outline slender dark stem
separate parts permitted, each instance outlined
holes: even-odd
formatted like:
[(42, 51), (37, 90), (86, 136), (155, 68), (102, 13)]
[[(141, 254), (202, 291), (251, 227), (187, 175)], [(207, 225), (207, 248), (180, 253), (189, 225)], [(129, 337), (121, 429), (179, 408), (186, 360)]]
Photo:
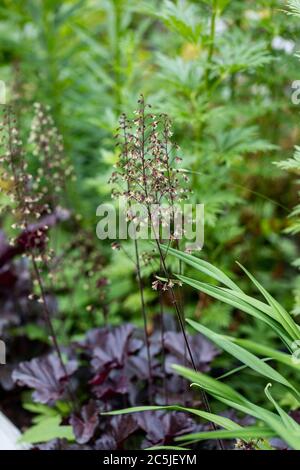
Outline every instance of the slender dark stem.
[[(197, 373), (197, 370), (193, 355), (190, 346), (185, 329), (184, 320), (182, 317), (178, 304), (173, 288), (171, 287), (170, 289), (172, 300), (177, 316), (184, 340), (188, 353), (193, 368)], [(159, 253), (161, 261), (164, 274), (168, 282), (170, 282), (170, 278), (163, 255), (159, 242), (157, 238), (155, 238), (156, 243)], [(211, 410), (207, 395), (201, 387), (201, 395), (205, 410), (209, 413), (211, 413)], [(217, 440), (222, 451), (225, 449), (221, 440)], [(215, 430), (217, 430), (215, 423), (211, 422), (212, 428)], [(149, 216), (149, 217), (151, 221), (151, 216)]]
[(149, 398), (152, 394), (152, 388), (153, 380), (151, 362), (150, 345), (148, 333), (147, 328), (147, 323), (146, 308), (145, 303), (144, 292), (142, 280), (141, 273), (139, 257), (138, 243), (136, 239), (134, 241), (136, 260), (136, 269), (139, 287), (141, 302), (142, 312), (144, 327), (145, 345), (146, 343), (147, 356), (149, 376)]
[(163, 300), (162, 296), (162, 292), (160, 290), (159, 295), (160, 313), (161, 333), (161, 338), (162, 356), (162, 360), (163, 380), (163, 386), (165, 402), (168, 405), (167, 381), (166, 369), (165, 358), (165, 340), (164, 336), (165, 334), (164, 317)]
[[(152, 194), (155, 189), (151, 183), (151, 178), (147, 173), (148, 163), (148, 150), (145, 144), (146, 140), (145, 129), (146, 120), (145, 113), (145, 104), (142, 94), (139, 101), (140, 107), (137, 112), (138, 118), (133, 122), (137, 123), (138, 132), (135, 138), (133, 151), (135, 160), (137, 157), (140, 164), (141, 174), (140, 181), (137, 182), (138, 186), (142, 186), (142, 199), (146, 204), (149, 221), (154, 233), (156, 232), (155, 224), (152, 218), (151, 206)], [(166, 259), (162, 251), (160, 243), (160, 229), (154, 237), (160, 257), (161, 270), (166, 278), (175, 310), (183, 337), (186, 351), (194, 370), (197, 371), (196, 365), (185, 328), (185, 320), (175, 293), (166, 264)], [(169, 165), (167, 171), (171, 202), (174, 216), (174, 205), (172, 180)], [(124, 136), (125, 140), (123, 149), (123, 153), (127, 164), (128, 158), (128, 144), (126, 136), (126, 120), (123, 121)], [(201, 388), (202, 399), (203, 405), (207, 412), (211, 412), (209, 403), (205, 391)], [(168, 157), (168, 124), (165, 120), (164, 136), (165, 136), (165, 153)], [(218, 0), (214, 0), (214, 16), (212, 26), (212, 40), (214, 37), (214, 32), (216, 16), (217, 13), (216, 8)], [(137, 268), (139, 283), (142, 285), (139, 262)], [(211, 422), (213, 429), (217, 430), (215, 424)], [(146, 330), (146, 317), (144, 317), (144, 326)], [(223, 445), (220, 441), (220, 448), (223, 449)], [(154, 141), (158, 137), (154, 133)], [(129, 185), (128, 183), (128, 193), (130, 198)], [(163, 312), (161, 316), (163, 326)], [(128, 182), (131, 180), (128, 173)], [(210, 54), (213, 55), (213, 47)], [(157, 202), (160, 203), (159, 197)], [(142, 305), (144, 304), (142, 297)], [(163, 332), (162, 333), (162, 341), (163, 339)]]
[[(184, 311), (184, 301), (182, 291), (183, 293), (182, 289), (178, 288), (179, 303), (182, 316), (183, 320), (185, 318)], [(184, 344), (184, 357), (185, 365), (188, 364), (187, 351), (186, 344)], [(179, 260), (179, 274), (181, 275), (183, 274), (182, 269), (182, 262), (183, 261)], [(179, 241), (177, 238), (176, 243), (176, 247), (179, 251)], [(185, 406), (186, 404), (186, 399), (185, 401)]]
[[(196, 367), (190, 346), (187, 337), (182, 317), (178, 304), (173, 288), (171, 287), (170, 289), (172, 300), (179, 322), (184, 338), (192, 365), (195, 371), (196, 371)], [(168, 283), (170, 282), (170, 278), (163, 255), (159, 242), (157, 239), (155, 239), (156, 243), (159, 253), (161, 261), (162, 268), (165, 276), (167, 279)]]
[[(176, 313), (180, 327), (192, 366), (195, 371), (197, 371), (196, 365), (194, 359), (187, 336), (184, 323), (184, 319), (180, 310), (173, 287), (170, 288), (172, 300)], [(141, 151), (140, 155), (141, 157), (142, 165), (143, 181), (146, 198), (148, 197), (147, 180), (145, 168), (145, 112), (144, 101), (142, 97), (142, 115), (141, 124), (142, 128)], [(152, 219), (151, 208), (147, 203), (147, 210), (150, 223), (152, 227), (161, 262), (161, 266), (169, 285), (170, 281), (170, 276), (166, 264), (164, 255), (163, 255), (159, 241), (159, 234), (155, 234), (155, 227)], [(204, 390), (201, 388), (201, 394), (203, 403), (206, 411), (210, 413), (211, 411), (207, 396)], [(225, 448), (220, 440), (219, 444), (221, 449)], [(213, 429), (216, 430), (216, 426), (213, 422), (212, 425)], [(214, 0), (215, 3), (218, 0)], [(172, 195), (171, 200), (172, 202)]]
[[(68, 373), (66, 367), (64, 363), (53, 325), (51, 320), (51, 316), (48, 307), (44, 288), (40, 273), (35, 259), (33, 254), (31, 254), (31, 258), (34, 271), (39, 287), (43, 304), (43, 310), (45, 321), (49, 331), (53, 345), (59, 360), (61, 366), (66, 378), (68, 377)], [(74, 409), (78, 408), (77, 407), (75, 397), (71, 388), (68, 383), (68, 390), (70, 398), (73, 404)]]
[[(148, 370), (149, 374), (148, 373), (149, 379), (149, 401), (151, 398), (152, 393), (153, 379), (151, 361), (150, 345), (147, 328), (147, 322), (146, 307), (144, 295), (144, 291), (141, 273), (139, 254), (138, 242), (136, 238), (134, 239), (135, 253), (135, 263), (138, 282), (140, 294), (142, 313), (143, 319), (144, 332), (145, 342), (147, 353)], [(124, 121), (124, 152), (127, 161), (128, 159), (128, 150), (127, 141), (126, 124)], [(127, 187), (128, 193), (130, 190), (130, 185), (127, 181)], [(129, 200), (129, 202), (129, 208), (131, 205)]]

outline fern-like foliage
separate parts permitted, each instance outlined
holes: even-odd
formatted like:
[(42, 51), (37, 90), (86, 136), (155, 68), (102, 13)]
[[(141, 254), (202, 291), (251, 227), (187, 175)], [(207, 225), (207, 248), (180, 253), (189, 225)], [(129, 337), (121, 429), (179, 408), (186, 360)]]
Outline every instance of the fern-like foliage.
[(287, 12), (288, 15), (292, 15), (295, 16), (300, 17), (300, 0), (291, 0), (287, 2), (288, 11)]
[(245, 34), (238, 30), (234, 30), (222, 37), (220, 41), (220, 55), (216, 58), (216, 62), (220, 68), (222, 73), (235, 73), (243, 71), (250, 71), (263, 66), (271, 62), (272, 58), (268, 52), (266, 43), (263, 41), (256, 41), (254, 44), (252, 39), (245, 37)]
[[(295, 150), (293, 157), (281, 162), (276, 163), (277, 166), (282, 169), (294, 173), (292, 174), (300, 175), (300, 147), (296, 145)], [(289, 225), (284, 231), (292, 235), (296, 235), (300, 233), (300, 201), (292, 211), (289, 216)], [(296, 280), (294, 290), (295, 304), (293, 310), (294, 315), (300, 315), (300, 276)], [(300, 256), (293, 261), (293, 266), (300, 270)], [(296, 179), (296, 184), (300, 184), (300, 179)], [(300, 191), (298, 191), (299, 200), (300, 198)]]
[(197, 43), (201, 37), (201, 33), (204, 25), (201, 19), (197, 6), (180, 0), (175, 3), (167, 0), (163, 3), (160, 10), (155, 9), (154, 6), (145, 2), (144, 7), (144, 12), (154, 16), (163, 22), (167, 28), (183, 37), (187, 40), (192, 42)]
[[(295, 146), (295, 149), (293, 157), (283, 161), (275, 163), (278, 167), (284, 170), (292, 173), (298, 176), (300, 175), (300, 146)], [(300, 201), (292, 211), (289, 216), (289, 225), (285, 231), (290, 234), (295, 235), (300, 233)], [(295, 16), (300, 17), (300, 0), (290, 0), (287, 4), (288, 9), (287, 14)], [(299, 277), (296, 281), (296, 284), (294, 292), (295, 298), (295, 305), (293, 311), (294, 315), (299, 315), (300, 311), (300, 294), (299, 290), (300, 282)], [(300, 258), (296, 258), (293, 263), (296, 268), (300, 269)], [(300, 184), (300, 179), (296, 179), (296, 184)], [(298, 196), (300, 196), (300, 191), (298, 191)], [(299, 56), (297, 53), (296, 55), (298, 58)]]

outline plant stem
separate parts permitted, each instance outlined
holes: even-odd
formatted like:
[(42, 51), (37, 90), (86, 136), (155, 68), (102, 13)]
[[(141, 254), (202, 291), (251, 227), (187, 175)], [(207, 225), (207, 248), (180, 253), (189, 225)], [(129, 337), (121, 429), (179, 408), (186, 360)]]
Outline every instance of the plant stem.
[[(135, 263), (138, 281), (140, 294), (142, 312), (144, 329), (144, 334), (147, 353), (149, 385), (149, 402), (152, 394), (152, 389), (153, 381), (151, 361), (150, 345), (147, 328), (147, 322), (146, 307), (144, 295), (144, 291), (142, 279), (140, 266), (139, 253), (138, 242), (136, 238), (134, 239), (135, 253)], [(126, 123), (124, 123), (124, 152), (127, 161), (128, 159), (128, 145), (126, 129)], [(127, 181), (127, 189), (129, 194), (130, 189), (130, 185)], [(130, 199), (128, 203), (130, 208), (131, 206)]]
[(140, 265), (139, 256), (138, 243), (136, 239), (134, 241), (136, 261), (136, 269), (138, 280), (140, 295), (142, 311), (144, 330), (145, 341), (147, 353), (148, 368), (149, 374), (149, 399), (152, 395), (152, 388), (153, 380), (151, 362), (150, 344), (148, 335), (147, 326), (147, 320), (145, 302), (143, 285), (142, 281)]
[[(184, 340), (188, 353), (192, 366), (195, 372), (197, 372), (197, 369), (189, 343), (185, 329), (184, 320), (180, 311), (178, 304), (173, 288), (171, 286), (170, 290), (172, 298), (172, 302), (174, 306), (182, 333)], [(156, 243), (161, 261), (164, 274), (167, 279), (168, 283), (170, 282), (170, 276), (167, 269), (165, 261), (159, 242), (157, 238), (155, 238)], [(211, 410), (207, 395), (201, 387), (201, 395), (202, 399), (205, 409), (208, 413), (211, 413)], [(222, 451), (225, 449), (221, 440), (217, 440)], [(218, 430), (213, 422), (211, 423), (213, 430)], [(151, 212), (149, 215), (151, 222)]]
[[(163, 387), (165, 400), (165, 404), (168, 405), (167, 381), (166, 371), (165, 358), (165, 343), (164, 336), (165, 332), (164, 321), (163, 300), (161, 291), (160, 290), (159, 295), (160, 313), (161, 333), (161, 338), (162, 356), (162, 360), (163, 380)], [(161, 265), (161, 261), (160, 264), (160, 271), (162, 270)]]
[[(44, 288), (40, 273), (35, 259), (33, 254), (31, 254), (31, 258), (34, 271), (39, 287), (41, 294), (43, 305), (43, 310), (45, 321), (49, 331), (53, 345), (59, 360), (61, 366), (66, 378), (68, 377), (68, 373), (66, 367), (64, 363), (56, 335), (51, 319), (51, 316), (48, 307)], [(68, 390), (70, 398), (73, 404), (74, 409), (77, 409), (76, 400), (73, 393), (68, 383)]]

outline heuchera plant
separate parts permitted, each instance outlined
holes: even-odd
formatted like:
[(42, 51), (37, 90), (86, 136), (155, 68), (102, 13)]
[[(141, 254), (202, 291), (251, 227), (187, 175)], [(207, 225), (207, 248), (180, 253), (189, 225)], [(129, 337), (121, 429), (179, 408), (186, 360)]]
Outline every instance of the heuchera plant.
[[(13, 372), (13, 379), (17, 385), (33, 389), (32, 400), (54, 409), (59, 408), (57, 403), (69, 401), (68, 384), (77, 400), (75, 411), (70, 407), (68, 412), (63, 418), (63, 423), (72, 426), (75, 442), (80, 446), (93, 449), (123, 449), (129, 445), (143, 448), (154, 445), (172, 444), (174, 437), (199, 430), (199, 425), (184, 413), (174, 411), (170, 413), (159, 411), (123, 416), (104, 417), (99, 413), (122, 407), (148, 403), (148, 391), (147, 356), (142, 331), (129, 324), (112, 328), (105, 327), (89, 331), (84, 340), (73, 344), (63, 350), (65, 365), (64, 370), (54, 352), (20, 364)], [(182, 334), (174, 330), (165, 332), (164, 351), (162, 351), (161, 335), (155, 330), (149, 338), (153, 371), (152, 398), (154, 404), (165, 404), (162, 381), (163, 375), (161, 358), (163, 353), (167, 365), (174, 362), (191, 365), (186, 357)], [(198, 396), (188, 391), (187, 382), (176, 376), (167, 366), (168, 404), (176, 403), (183, 400), (186, 405), (194, 403)], [(212, 361), (218, 354), (218, 350), (201, 334), (188, 338), (197, 349), (197, 367), (204, 372), (210, 370)], [(46, 444), (48, 448), (73, 448), (75, 444), (60, 440)], [(43, 436), (39, 436), (39, 442), (43, 442)]]

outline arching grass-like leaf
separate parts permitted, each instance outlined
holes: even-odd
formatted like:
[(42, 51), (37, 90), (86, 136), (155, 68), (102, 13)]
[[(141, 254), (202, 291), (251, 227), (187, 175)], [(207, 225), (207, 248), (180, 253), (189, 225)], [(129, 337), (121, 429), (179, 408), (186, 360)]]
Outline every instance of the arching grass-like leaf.
[(298, 326), (294, 321), (289, 313), (269, 294), (266, 290), (255, 278), (250, 272), (239, 263), (237, 263), (244, 271), (259, 290), (265, 298), (274, 312), (278, 313), (279, 320), (282, 325), (291, 336), (294, 339), (300, 339), (300, 330)]
[(194, 442), (206, 439), (241, 439), (246, 440), (268, 438), (275, 437), (276, 433), (268, 427), (251, 426), (245, 427), (237, 430), (223, 430), (211, 431), (196, 433), (189, 434), (175, 438), (176, 442), (185, 442), (193, 440)]
[(246, 339), (235, 338), (231, 337), (227, 337), (227, 338), (252, 352), (261, 356), (267, 356), (270, 358), (297, 370), (300, 371), (300, 363), (293, 361), (293, 359), (290, 355), (259, 343)]
[(165, 252), (167, 252), (173, 255), (180, 260), (184, 262), (202, 273), (207, 275), (221, 283), (227, 287), (235, 291), (241, 291), (241, 289), (225, 274), (219, 269), (207, 262), (201, 259), (189, 254), (180, 251), (172, 248), (165, 245), (161, 245), (161, 249)]
[(204, 389), (217, 399), (227, 405), (252, 416), (263, 422), (294, 449), (300, 450), (300, 425), (299, 428), (299, 432), (291, 429), (291, 426), (287, 427), (280, 416), (249, 401), (244, 396), (237, 392), (229, 386), (204, 374), (179, 366), (174, 365), (173, 367), (177, 372), (180, 375), (186, 378), (199, 387)]
[(131, 413), (150, 411), (157, 411), (161, 410), (172, 411), (178, 411), (190, 413), (206, 420), (214, 423), (228, 430), (233, 430), (242, 428), (241, 426), (228, 418), (203, 411), (204, 410), (198, 410), (193, 408), (189, 408), (177, 405), (171, 405), (167, 406), (141, 406), (106, 412), (100, 413), (103, 415), (119, 415)]
[(198, 323), (192, 320), (187, 319), (187, 323), (190, 324), (197, 331), (201, 333), (212, 341), (216, 344), (221, 348), (246, 365), (263, 376), (275, 381), (289, 388), (297, 395), (300, 395), (293, 385), (278, 372), (266, 363), (250, 352), (243, 348), (237, 344), (231, 341), (225, 336), (215, 333), (209, 329)]
[(281, 417), (286, 427), (291, 429), (291, 431), (293, 431), (298, 434), (298, 438), (300, 431), (300, 427), (297, 422), (290, 417), (280, 406), (272, 396), (269, 390), (272, 386), (271, 382), (265, 387), (265, 393), (269, 400), (272, 402), (278, 413)]
[(255, 300), (241, 292), (238, 292), (217, 287), (183, 276), (176, 276), (183, 282), (221, 301), (241, 310), (250, 315), (262, 321), (270, 326), (282, 340), (286, 346), (290, 345), (292, 340), (290, 337), (280, 324), (273, 318), (271, 310), (269, 306), (260, 302), (258, 305), (255, 301), (251, 303), (249, 299)]

